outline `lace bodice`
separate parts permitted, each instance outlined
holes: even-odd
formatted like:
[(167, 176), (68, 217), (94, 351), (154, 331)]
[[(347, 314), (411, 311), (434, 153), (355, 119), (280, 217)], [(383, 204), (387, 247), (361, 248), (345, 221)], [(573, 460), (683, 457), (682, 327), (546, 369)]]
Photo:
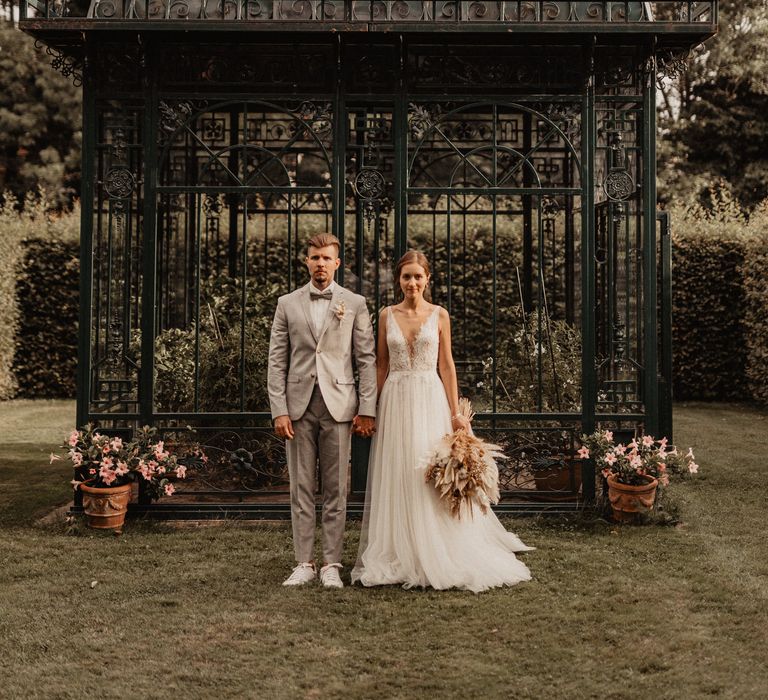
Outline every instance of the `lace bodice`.
[(439, 330), (438, 326), (439, 312), (439, 306), (435, 306), (434, 310), (421, 327), (415, 337), (412, 346), (409, 345), (400, 327), (394, 317), (391, 307), (388, 308), (387, 329), (387, 341), (389, 353), (389, 366), (390, 372), (406, 371), (435, 371), (437, 367), (439, 344)]

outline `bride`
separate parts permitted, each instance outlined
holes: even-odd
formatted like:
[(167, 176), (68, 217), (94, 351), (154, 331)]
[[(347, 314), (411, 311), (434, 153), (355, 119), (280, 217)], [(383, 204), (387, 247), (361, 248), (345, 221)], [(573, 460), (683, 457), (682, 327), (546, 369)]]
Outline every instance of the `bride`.
[(430, 586), (436, 589), (459, 588), (478, 592), (495, 586), (510, 585), (531, 579), (529, 570), (513, 553), (531, 550), (515, 534), (508, 533), (491, 510), (485, 515), (475, 506), (472, 518), (455, 519), (424, 477), (426, 465), (421, 460), (446, 433), (471, 426), (466, 418), (458, 414), (458, 392), (456, 372), (451, 352), (450, 319), (446, 310), (429, 302), (430, 267), (427, 259), (421, 252), (409, 251), (398, 262), (394, 277), (404, 296), (402, 303), (383, 309), (379, 319), (377, 353), (379, 404), (377, 415), (378, 430), (371, 445), (365, 512), (357, 563), (352, 572), (352, 582), (359, 581), (364, 585), (401, 584), (405, 587)]

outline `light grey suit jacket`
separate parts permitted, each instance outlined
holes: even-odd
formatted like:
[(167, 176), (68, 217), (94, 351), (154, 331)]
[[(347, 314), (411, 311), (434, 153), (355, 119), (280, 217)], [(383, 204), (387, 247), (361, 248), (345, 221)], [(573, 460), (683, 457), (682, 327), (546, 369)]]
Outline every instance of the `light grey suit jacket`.
[[(316, 334), (309, 308), (310, 303), (309, 284), (279, 298), (271, 331), (268, 367), (268, 388), (272, 417), (287, 415), (293, 420), (299, 419), (307, 409), (315, 383), (318, 383), (329, 412), (337, 422), (350, 422), (355, 415), (375, 416), (377, 392), (374, 337), (365, 298), (342, 287), (336, 283), (324, 327)], [(359, 393), (356, 389), (353, 372), (353, 357), (359, 373)], [(344, 308), (343, 318), (337, 311), (342, 304)]]

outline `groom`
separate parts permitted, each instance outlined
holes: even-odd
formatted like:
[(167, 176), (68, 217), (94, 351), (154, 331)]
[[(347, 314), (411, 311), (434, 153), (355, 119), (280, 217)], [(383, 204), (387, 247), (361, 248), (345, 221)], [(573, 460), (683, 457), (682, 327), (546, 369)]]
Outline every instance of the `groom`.
[[(285, 439), (290, 483), (292, 529), (297, 565), (283, 586), (304, 585), (316, 578), (314, 555), (316, 466), (318, 462), (322, 483), (323, 508), (322, 519), (324, 565), (320, 570), (321, 583), (327, 587), (343, 588), (340, 573), (346, 510), (346, 497), (351, 431), (368, 438), (374, 432), (377, 391), (373, 333), (365, 299), (334, 283), (334, 275), (340, 264), (340, 241), (334, 236), (324, 232), (308, 240), (306, 263), (311, 280), (307, 285), (279, 298), (271, 331), (268, 367), (268, 390), (276, 435)], [(359, 374), (359, 391), (354, 387), (353, 358)]]

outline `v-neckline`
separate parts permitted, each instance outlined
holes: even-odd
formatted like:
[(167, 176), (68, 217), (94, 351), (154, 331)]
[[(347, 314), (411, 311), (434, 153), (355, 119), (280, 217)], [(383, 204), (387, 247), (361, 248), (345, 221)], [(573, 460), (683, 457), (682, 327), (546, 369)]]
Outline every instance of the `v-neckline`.
[(412, 362), (415, 354), (415, 344), (421, 334), (426, 326), (431, 320), (438, 307), (435, 305), (432, 311), (425, 320), (425, 321), (421, 323), (411, 342), (409, 342), (394, 314), (393, 307), (389, 307), (390, 317), (405, 343), (407, 348), (410, 361)]

